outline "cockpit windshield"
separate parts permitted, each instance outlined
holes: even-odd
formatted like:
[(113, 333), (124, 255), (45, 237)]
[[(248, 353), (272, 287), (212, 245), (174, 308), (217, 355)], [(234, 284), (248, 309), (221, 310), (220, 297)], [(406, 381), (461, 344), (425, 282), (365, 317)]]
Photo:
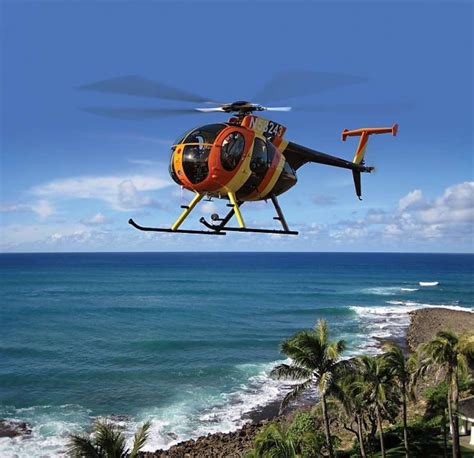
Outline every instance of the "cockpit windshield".
[(220, 132), (228, 126), (222, 124), (211, 124), (200, 127), (185, 134), (176, 144), (184, 144), (182, 163), (185, 175), (192, 183), (196, 184), (201, 182), (207, 178), (209, 171), (208, 160), (212, 145)]
[(217, 124), (211, 124), (200, 127), (188, 132), (178, 139), (174, 144), (202, 143), (209, 144), (213, 144), (218, 134), (226, 127), (226, 124), (221, 123)]

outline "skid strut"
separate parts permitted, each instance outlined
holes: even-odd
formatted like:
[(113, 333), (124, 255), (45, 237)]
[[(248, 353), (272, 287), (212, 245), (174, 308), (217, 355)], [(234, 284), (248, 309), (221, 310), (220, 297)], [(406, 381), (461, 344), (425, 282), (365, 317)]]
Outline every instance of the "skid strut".
[(183, 206), (184, 210), (173, 225), (171, 226), (172, 231), (176, 231), (195, 207), (202, 199), (205, 196), (202, 194), (196, 193), (195, 197), (192, 200), (188, 206)]
[[(290, 235), (298, 235), (298, 231), (291, 231), (289, 228), (282, 211), (278, 203), (276, 196), (272, 195), (270, 196), (278, 216), (273, 219), (280, 221), (280, 222), (284, 230), (272, 229), (246, 228), (241, 215), (240, 208), (243, 202), (239, 202), (235, 199), (235, 195), (231, 196), (229, 192), (229, 200), (232, 202), (229, 204), (232, 208), (226, 216), (222, 219), (220, 224), (216, 225), (207, 222), (205, 218), (201, 217), (199, 221), (208, 228), (217, 232), (222, 230), (236, 232), (263, 233), (269, 234)], [(239, 227), (226, 227), (227, 224), (234, 214), (235, 214), (239, 222)]]
[(277, 198), (274, 194), (271, 194), (270, 196), (278, 216), (273, 218), (276, 220), (280, 221), (280, 222), (282, 226), (285, 231), (290, 231), (280, 206), (279, 205)]

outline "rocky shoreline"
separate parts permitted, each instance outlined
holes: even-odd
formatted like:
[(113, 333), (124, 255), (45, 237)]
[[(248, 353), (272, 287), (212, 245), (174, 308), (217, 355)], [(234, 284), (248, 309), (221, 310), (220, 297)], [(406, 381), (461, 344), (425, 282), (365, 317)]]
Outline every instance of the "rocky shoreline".
[(411, 351), (415, 351), (420, 344), (430, 340), (440, 331), (445, 329), (454, 331), (458, 333), (462, 333), (474, 330), (474, 313), (443, 308), (424, 308), (409, 313), (410, 317), (410, 324), (406, 338), (408, 346)]
[[(181, 442), (171, 447), (167, 450), (157, 450), (153, 452), (143, 452), (139, 455), (144, 458), (168, 458), (227, 457), (242, 457), (253, 445), (254, 436), (263, 425), (270, 420), (280, 419), (284, 420), (290, 418), (293, 414), (314, 404), (314, 398), (305, 397), (286, 411), (283, 415), (279, 415), (280, 399), (276, 399), (268, 404), (246, 414), (244, 420), (248, 422), (238, 430), (227, 433), (217, 433)], [(474, 330), (474, 313), (442, 308), (424, 308), (409, 313), (410, 321), (405, 340), (396, 342), (407, 350), (414, 351), (420, 344), (433, 338), (437, 332), (443, 329), (449, 329), (459, 333)], [(5, 437), (28, 436), (32, 433), (30, 426), (26, 423), (19, 421), (11, 421), (0, 419), (0, 438)], [(380, 346), (388, 340), (380, 340)]]
[[(252, 440), (259, 429), (266, 421), (278, 418), (284, 418), (292, 413), (286, 413), (283, 417), (278, 417), (279, 400), (277, 400), (257, 411), (249, 414), (250, 422), (236, 431), (228, 433), (216, 433), (179, 443), (166, 450), (158, 450), (154, 452), (146, 452), (139, 455), (145, 458), (186, 458), (209, 457), (242, 457), (253, 445)], [(449, 329), (459, 333), (474, 329), (474, 313), (440, 308), (423, 308), (409, 313), (410, 317), (410, 324), (406, 336), (406, 342), (397, 342), (413, 352), (420, 344), (429, 340), (434, 337), (436, 333), (442, 329)], [(301, 405), (295, 409), (302, 409)]]

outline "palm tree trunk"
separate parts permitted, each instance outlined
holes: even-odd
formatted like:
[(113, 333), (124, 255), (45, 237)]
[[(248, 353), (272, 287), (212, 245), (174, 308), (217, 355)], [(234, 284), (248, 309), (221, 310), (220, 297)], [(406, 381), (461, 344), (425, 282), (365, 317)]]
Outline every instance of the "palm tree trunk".
[(447, 420), (446, 415), (446, 409), (443, 409), (442, 422), (443, 420), (443, 432), (444, 452), (444, 458), (447, 458), (448, 456), (448, 451), (447, 453), (448, 448), (447, 439), (447, 429), (446, 424)]
[(380, 437), (381, 452), (382, 458), (385, 458), (385, 449), (384, 444), (383, 429), (382, 424), (381, 417), (378, 405), (376, 407), (376, 411), (377, 421)]
[(457, 428), (457, 423), (454, 418), (452, 406), (453, 392), (453, 380), (452, 373), (450, 370), (448, 373), (448, 397), (447, 401), (448, 409), (448, 413), (450, 424), (451, 433), (452, 439), (452, 452), (453, 458), (460, 458), (460, 452), (458, 444), (459, 444), (459, 434)]
[(325, 394), (321, 394), (322, 402), (322, 406), (324, 421), (326, 440), (329, 456), (330, 458), (334, 458), (334, 456), (331, 439), (330, 432), (329, 424), (329, 420), (327, 411), (326, 398)]
[(366, 454), (362, 426), (362, 422), (360, 416), (361, 415), (356, 415), (358, 431), (358, 435), (360, 451), (361, 455), (362, 458), (366, 458)]
[(406, 384), (404, 380), (402, 383), (402, 397), (403, 419), (403, 428), (404, 440), (405, 454), (406, 458), (410, 457), (409, 456), (408, 442), (407, 423), (407, 407), (406, 388)]
[(457, 372), (455, 369), (453, 372), (454, 381), (453, 386), (453, 420), (454, 427), (453, 442), (453, 454), (455, 458), (461, 458), (460, 446), (459, 431), (459, 419), (457, 413), (458, 404), (459, 398), (459, 384), (458, 379)]

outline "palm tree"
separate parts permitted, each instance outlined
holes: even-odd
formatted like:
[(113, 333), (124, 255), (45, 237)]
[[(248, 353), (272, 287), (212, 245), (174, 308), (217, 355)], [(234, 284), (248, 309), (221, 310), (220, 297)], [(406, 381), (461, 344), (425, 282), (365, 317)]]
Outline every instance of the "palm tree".
[(246, 458), (257, 458), (261, 457), (270, 458), (295, 458), (299, 455), (296, 454), (295, 446), (288, 432), (288, 428), (285, 424), (275, 423), (270, 423), (258, 432), (254, 439), (254, 448), (246, 454)]
[(291, 364), (281, 364), (273, 369), (272, 375), (280, 379), (284, 378), (301, 381), (285, 397), (282, 402), (282, 408), (304, 391), (312, 387), (317, 388), (321, 401), (325, 430), (326, 442), (330, 458), (334, 457), (333, 449), (331, 440), (329, 420), (327, 408), (327, 395), (335, 377), (347, 365), (347, 361), (340, 361), (341, 355), (346, 347), (345, 341), (330, 342), (328, 336), (328, 326), (325, 320), (319, 320), (314, 329), (301, 331), (281, 343), (281, 352), (291, 359)]
[(385, 403), (389, 400), (390, 382), (390, 376), (384, 359), (379, 356), (371, 356), (363, 355), (357, 358), (361, 379), (355, 384), (359, 386), (360, 392), (367, 406), (373, 406), (377, 422), (377, 426), (379, 433), (382, 458), (385, 458), (385, 451), (383, 430), (382, 421), (382, 414), (385, 410)]
[(407, 419), (407, 402), (410, 382), (412, 375), (415, 362), (414, 358), (409, 359), (405, 358), (403, 351), (400, 346), (394, 343), (386, 343), (383, 347), (384, 352), (383, 357), (389, 374), (397, 380), (399, 386), (402, 402), (403, 430), (405, 454), (406, 458), (409, 458), (408, 436)]
[(147, 422), (142, 425), (135, 434), (132, 450), (126, 449), (126, 440), (122, 432), (117, 429), (113, 424), (104, 420), (99, 420), (94, 424), (92, 437), (74, 434), (70, 435), (68, 454), (73, 457), (98, 458), (137, 458), (139, 452), (144, 445), (148, 437), (148, 433), (151, 423)]
[(460, 336), (453, 332), (448, 330), (444, 330), (437, 333), (435, 337), (430, 341), (421, 345), (419, 350), (422, 368), (425, 370), (434, 367), (445, 372), (445, 379), (448, 385), (448, 412), (452, 433), (452, 452), (454, 458), (460, 458), (459, 430), (458, 419), (456, 414), (459, 398), (459, 375), (467, 373), (467, 360), (468, 356), (474, 357), (474, 334), (465, 334)]
[(359, 444), (360, 453), (362, 458), (366, 458), (365, 441), (363, 426), (363, 420), (364, 408), (362, 396), (366, 389), (361, 389), (361, 384), (363, 382), (358, 373), (354, 370), (351, 370), (341, 376), (338, 379), (333, 385), (331, 389), (331, 396), (336, 399), (343, 409), (345, 417), (350, 418), (352, 422), (355, 420), (357, 428), (356, 432), (350, 427), (344, 425), (345, 428), (356, 434)]

